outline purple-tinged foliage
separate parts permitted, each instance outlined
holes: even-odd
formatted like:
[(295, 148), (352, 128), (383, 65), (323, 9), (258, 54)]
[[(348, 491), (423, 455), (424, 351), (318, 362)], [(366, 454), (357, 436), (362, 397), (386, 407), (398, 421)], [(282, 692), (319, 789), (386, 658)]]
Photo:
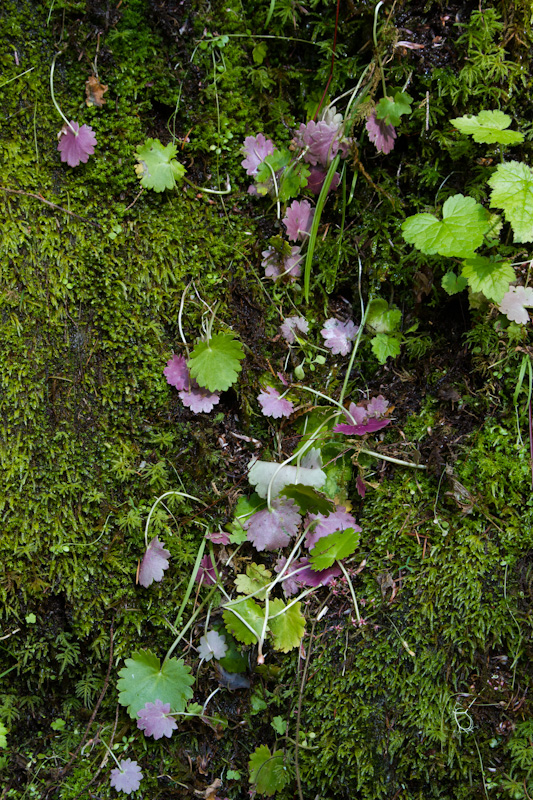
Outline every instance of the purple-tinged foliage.
[(195, 581), (204, 585), (212, 585), (216, 583), (216, 573), (214, 564), (210, 556), (206, 555), (201, 559), (198, 571), (195, 577)]
[(343, 434), (362, 436), (368, 433), (373, 433), (384, 428), (391, 423), (389, 419), (384, 420), (368, 419), (368, 421), (362, 424), (357, 425), (339, 424), (334, 427), (334, 432), (345, 433)]
[(302, 259), (301, 250), (299, 246), (292, 246), (290, 256), (280, 254), (275, 248), (271, 247), (262, 252), (263, 259), (261, 263), (265, 270), (265, 276), (271, 278), (275, 281), (281, 278), (293, 282), (301, 275), (301, 263)]
[(333, 354), (347, 355), (351, 351), (352, 343), (358, 332), (359, 328), (351, 321), (343, 322), (335, 318), (330, 318), (324, 324), (321, 334), (324, 339), (325, 347), (331, 350)]
[[(341, 576), (341, 568), (335, 565), (327, 569), (320, 571), (314, 571), (311, 567), (308, 558), (302, 558), (292, 562), (284, 576), (282, 584), (284, 593), (288, 597), (294, 595), (303, 587), (316, 587), (329, 584), (337, 577)], [(275, 571), (279, 573), (284, 567), (287, 559), (283, 557), (276, 562)]]
[(77, 122), (71, 120), (70, 125), (65, 124), (58, 135), (59, 142), (57, 148), (61, 155), (61, 161), (66, 163), (73, 168), (81, 163), (86, 163), (90, 155), (94, 154), (94, 146), (98, 144), (92, 128), (85, 124), (80, 127)]
[(175, 719), (170, 714), (170, 703), (164, 703), (157, 698), (154, 703), (148, 701), (143, 708), (138, 711), (138, 718), (137, 725), (139, 729), (144, 731), (145, 736), (152, 736), (156, 740), (165, 737), (171, 738), (172, 732), (178, 728)]
[(185, 406), (189, 408), (194, 413), (209, 413), (220, 400), (220, 393), (212, 393), (207, 390), (197, 385), (196, 381), (193, 381), (190, 391), (180, 391), (179, 396)]
[(278, 419), (284, 417), (289, 417), (292, 413), (294, 409), (294, 404), (280, 395), (279, 391), (272, 387), (266, 387), (258, 396), (258, 401), (261, 405), (263, 416), (272, 417)]
[(361, 476), (359, 474), (356, 479), (356, 490), (359, 495), (362, 499), (364, 499), (366, 494), (366, 486)]
[(226, 545), (230, 542), (230, 538), (229, 534), (225, 531), (219, 529), (218, 531), (214, 531), (206, 534), (206, 538), (215, 544)]
[(374, 418), (382, 417), (386, 412), (389, 406), (389, 402), (381, 395), (376, 396), (378, 397), (372, 397), (368, 402), (366, 410), (369, 417), (376, 417)]
[(312, 120), (306, 124), (301, 123), (292, 143), (298, 148), (305, 151), (303, 160), (314, 166), (320, 165), (326, 169), (340, 150), (341, 157), (347, 157), (350, 141), (344, 137), (342, 115), (329, 114), (327, 118), (316, 122)]
[(141, 563), (139, 571), (138, 581), (141, 586), (148, 588), (154, 581), (159, 582), (163, 579), (164, 572), (169, 566), (168, 561), (170, 554), (156, 536), (150, 542)]
[(164, 374), (168, 383), (180, 391), (184, 390), (188, 391), (190, 387), (190, 377), (186, 357), (174, 355), (167, 363), (167, 365), (164, 370)]
[(303, 317), (294, 316), (285, 318), (280, 328), (281, 332), (287, 343), (292, 344), (295, 342), (296, 331), (298, 330), (302, 333), (307, 334), (309, 327), (309, 322)]
[(141, 770), (136, 761), (129, 759), (122, 759), (119, 763), (119, 768), (114, 768), (111, 772), (111, 778), (110, 785), (118, 791), (121, 791), (127, 794), (137, 790), (143, 777)]
[(384, 120), (378, 120), (374, 111), (366, 121), (366, 129), (369, 135), (369, 139), (375, 146), (378, 152), (385, 154), (390, 153), (394, 147), (396, 136), (396, 131), (393, 125), (387, 125)]
[(286, 214), (282, 221), (286, 228), (288, 238), (292, 241), (304, 241), (309, 234), (312, 224), (315, 210), (307, 200), (297, 201), (295, 199), (287, 209)]
[(267, 156), (272, 154), (275, 148), (273, 142), (265, 137), (261, 132), (256, 137), (252, 136), (246, 137), (241, 151), (246, 157), (241, 163), (242, 167), (245, 168), (247, 175), (252, 176), (256, 175), (260, 164), (265, 160)]
[(272, 502), (272, 512), (267, 509), (256, 512), (243, 523), (243, 527), (247, 530), (247, 538), (255, 547), (259, 551), (267, 550), (272, 551), (286, 546), (297, 532), (301, 521), (301, 517), (293, 500), (285, 500), (278, 498)]
[(307, 526), (312, 522), (316, 522), (315, 526), (307, 532), (305, 543), (307, 548), (311, 550), (322, 537), (350, 528), (360, 533), (361, 528), (357, 525), (353, 516), (342, 506), (337, 506), (335, 511), (326, 516), (319, 514), (309, 514), (306, 519)]
[[(315, 195), (319, 195), (326, 177), (327, 172), (328, 171), (320, 167), (312, 167), (309, 175), (307, 179), (307, 188)], [(328, 190), (328, 194), (334, 191), (338, 188), (340, 181), (340, 173), (335, 172)]]

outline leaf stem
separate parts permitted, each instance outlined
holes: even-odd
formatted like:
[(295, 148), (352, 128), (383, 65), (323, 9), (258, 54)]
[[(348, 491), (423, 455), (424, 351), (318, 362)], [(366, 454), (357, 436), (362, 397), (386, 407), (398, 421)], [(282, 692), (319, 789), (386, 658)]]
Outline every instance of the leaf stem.
[(335, 563), (337, 563), (344, 575), (347, 581), (350, 591), (358, 624), (361, 624), (361, 618), (358, 606), (357, 600), (354, 589), (353, 584), (347, 571), (342, 562), (339, 560)]
[(405, 466), (423, 470), (427, 469), (426, 465), (417, 464), (410, 462), (405, 461), (370, 450), (361, 447), (358, 451), (366, 454), (376, 458), (390, 462), (401, 466)]
[(381, 57), (379, 51), (377, 36), (377, 24), (378, 14), (380, 9), (384, 4), (384, 0), (380, 0), (377, 4), (375, 8), (374, 14), (373, 31), (373, 39), (376, 50), (376, 54), (378, 61), (380, 69), (382, 84), (384, 98), (387, 96), (387, 92), (384, 74), (384, 69)]
[(57, 57), (62, 53), (56, 53), (52, 60), (50, 71), (50, 88), (51, 98), (54, 105), (57, 111), (66, 124), (70, 129), (74, 135), (74, 136), (78, 136), (78, 132), (76, 132), (74, 128), (64, 114), (59, 106), (55, 97), (54, 88), (54, 78), (55, 64)]

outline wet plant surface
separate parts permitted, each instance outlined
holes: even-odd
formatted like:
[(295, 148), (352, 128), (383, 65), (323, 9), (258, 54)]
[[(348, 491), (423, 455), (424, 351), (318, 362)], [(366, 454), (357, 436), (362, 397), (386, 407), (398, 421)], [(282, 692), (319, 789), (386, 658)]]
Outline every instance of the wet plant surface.
[[(0, 11), (1, 284), (0, 438), (2, 543), (0, 657), (0, 800), (132, 797), (282, 798), (528, 798), (533, 792), (531, 677), (532, 530), (530, 268), (531, 229), (530, 10), (526, 3), (467, 4), (274, 2), (58, 1), (40, 4), (6, 0)], [(295, 568), (294, 594), (281, 579), (288, 564)]]

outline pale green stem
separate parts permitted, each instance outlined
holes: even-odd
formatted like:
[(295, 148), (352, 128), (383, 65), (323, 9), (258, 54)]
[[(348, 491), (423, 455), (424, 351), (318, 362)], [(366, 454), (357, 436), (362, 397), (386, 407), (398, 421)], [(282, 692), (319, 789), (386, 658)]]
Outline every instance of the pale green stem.
[(50, 88), (51, 98), (54, 105), (57, 111), (66, 124), (70, 129), (75, 136), (79, 135), (78, 134), (73, 127), (69, 121), (63, 113), (56, 100), (54, 90), (54, 82), (53, 82), (55, 67), (55, 63), (59, 53), (57, 53), (53, 58), (50, 71)]
[(416, 464), (398, 459), (388, 456), (379, 453), (365, 448), (359, 448), (358, 451), (379, 459), (387, 461), (398, 465), (403, 466), (411, 467), (417, 469), (428, 469), (425, 465)]
[(279, 191), (276, 177), (275, 172), (273, 168), (267, 160), (265, 162), (269, 169), (271, 173), (274, 184), (275, 194), (276, 198), (277, 218), (279, 220), (281, 216), (280, 204), (279, 195)]
[(336, 562), (338, 564), (346, 579), (349, 587), (352, 599), (357, 620), (360, 625), (361, 619), (357, 601), (353, 585), (349, 575), (346, 569), (340, 560)]
[(380, 9), (384, 4), (383, 0), (381, 0), (376, 6), (374, 14), (373, 33), (373, 38), (380, 70), (384, 97), (387, 97), (387, 92), (384, 74), (384, 69), (381, 57), (379, 51), (377, 36), (377, 23), (378, 13)]
[(124, 771), (121, 767), (116, 757), (110, 748), (105, 741), (101, 739), (100, 741), (104, 746), (115, 762), (120, 772), (124, 772)]
[(165, 493), (156, 499), (151, 508), (146, 523), (144, 535), (146, 548), (148, 545), (148, 535), (147, 537), (151, 517), (156, 507), (160, 501), (169, 496), (174, 495), (190, 499), (200, 503), (203, 502), (198, 498), (189, 494), (175, 490)]
[(219, 190), (209, 189), (202, 187), (200, 187), (185, 177), (183, 176), (183, 180), (193, 188), (198, 191), (209, 194), (218, 195), (226, 195), (232, 192), (232, 188), (230, 184), (225, 190)]
[(0, 89), (12, 82), (22, 77), (32, 71), (36, 67), (33, 67), (29, 69), (0, 84)]
[(365, 310), (362, 306), (363, 315), (355, 343), (352, 352), (346, 373), (341, 392), (339, 400), (339, 404), (344, 413), (343, 403), (355, 358), (363, 333), (369, 306), (371, 301), (370, 296)]

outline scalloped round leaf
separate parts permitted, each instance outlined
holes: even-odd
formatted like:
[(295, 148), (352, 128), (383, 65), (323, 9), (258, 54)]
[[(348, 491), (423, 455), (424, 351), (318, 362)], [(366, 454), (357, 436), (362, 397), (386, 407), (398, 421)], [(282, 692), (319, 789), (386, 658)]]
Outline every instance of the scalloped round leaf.
[(320, 571), (329, 568), (337, 561), (339, 561), (353, 554), (359, 545), (359, 531), (355, 531), (352, 527), (345, 530), (321, 538), (310, 553), (309, 559), (312, 569), (316, 571)]
[(484, 235), (490, 229), (489, 213), (471, 197), (458, 194), (447, 199), (442, 207), (442, 222), (432, 214), (421, 213), (408, 217), (401, 226), (404, 239), (426, 254), (439, 254), (444, 256), (469, 258), (482, 243)]
[(512, 122), (511, 117), (499, 110), (482, 110), (476, 115), (466, 115), (449, 121), (462, 133), (472, 136), (474, 141), (479, 143), (511, 145), (523, 142), (524, 138), (523, 134), (519, 132), (506, 130)]
[(195, 681), (190, 675), (191, 669), (184, 664), (183, 660), (172, 658), (168, 660), (161, 666), (160, 659), (149, 650), (135, 652), (131, 658), (125, 660), (125, 666), (119, 672), (119, 679), (117, 685), (119, 692), (119, 703), (127, 707), (127, 711), (133, 719), (137, 719), (138, 713), (148, 702), (153, 703), (158, 699), (163, 703), (170, 703), (172, 713), (184, 711), (187, 700), (194, 696), (190, 687)]
[(261, 590), (271, 582), (272, 578), (272, 572), (266, 569), (265, 565), (253, 562), (246, 567), (246, 574), (238, 574), (234, 581), (238, 594), (249, 595), (258, 592), (255, 596), (259, 600), (263, 600), (265, 596), (265, 592)]
[(510, 283), (516, 279), (515, 272), (508, 262), (494, 260), (480, 256), (477, 256), (464, 262), (461, 276), (466, 279), (473, 292), (481, 292), (490, 300), (500, 303), (509, 289)]
[(174, 189), (177, 182), (181, 181), (186, 171), (184, 166), (175, 159), (177, 152), (177, 146), (171, 143), (164, 147), (159, 140), (148, 138), (144, 144), (137, 147), (135, 156), (138, 163), (135, 170), (143, 187), (147, 189), (152, 189), (157, 192), (162, 192), (166, 189)]
[(489, 206), (503, 209), (506, 219), (511, 225), (514, 235), (514, 241), (518, 243), (533, 241), (533, 170), (524, 162), (511, 161), (498, 165), (495, 171), (487, 182), (492, 189)]
[(278, 616), (272, 618), (272, 615), (277, 614), (285, 607), (285, 603), (280, 599), (274, 599), (270, 601), (269, 625), (273, 640), (273, 646), (275, 650), (286, 653), (299, 646), (305, 630), (305, 619), (301, 612), (301, 603), (297, 602), (286, 611)]
[(190, 369), (190, 373), (200, 386), (206, 388), (211, 392), (225, 391), (237, 380), (238, 374), (242, 368), (239, 362), (245, 357), (243, 351), (241, 342), (235, 338), (234, 333), (219, 333), (210, 338), (209, 342), (202, 341), (196, 344), (187, 365)]
[(452, 271), (448, 271), (443, 277), (441, 281), (442, 288), (450, 295), (454, 295), (463, 291), (467, 285), (467, 281), (463, 276), (458, 276)]
[(271, 796), (285, 787), (290, 779), (289, 771), (284, 762), (284, 755), (282, 749), (271, 753), (267, 745), (260, 745), (250, 757), (249, 766), (249, 782), (256, 785), (257, 793)]
[(233, 613), (231, 609), (224, 609), (223, 613), (223, 617), (225, 625), (230, 634), (234, 636), (237, 641), (248, 645), (255, 644), (259, 639), (262, 631), (264, 619), (264, 610), (251, 598), (243, 598), (243, 600), (233, 606), (235, 610), (248, 624), (252, 630), (251, 630)]

